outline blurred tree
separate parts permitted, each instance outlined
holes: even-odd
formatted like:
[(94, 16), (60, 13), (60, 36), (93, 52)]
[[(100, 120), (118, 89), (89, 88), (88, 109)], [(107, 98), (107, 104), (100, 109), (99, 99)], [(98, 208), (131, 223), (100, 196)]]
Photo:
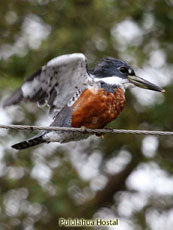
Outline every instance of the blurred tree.
[[(60, 229), (57, 222), (60, 217), (77, 217), (90, 218), (98, 216), (105, 218), (120, 218), (120, 224), (118, 229), (158, 229), (158, 225), (162, 229), (172, 229), (173, 209), (172, 199), (173, 189), (172, 169), (173, 159), (172, 153), (173, 145), (172, 137), (149, 137), (126, 135), (107, 135), (102, 143), (96, 138), (91, 138), (81, 143), (71, 143), (61, 147), (56, 144), (42, 146), (21, 152), (16, 152), (8, 147), (17, 141), (30, 136), (29, 132), (0, 131), (0, 229)], [(116, 0), (60, 0), (7, 0), (1, 2), (0, 13), (1, 17), (0, 24), (0, 82), (1, 96), (8, 95), (9, 91), (20, 85), (24, 78), (52, 58), (65, 53), (82, 52), (88, 57), (90, 66), (93, 66), (95, 61), (105, 56), (111, 56), (124, 59), (135, 67), (142, 67), (143, 71), (137, 69), (139, 73), (151, 76), (152, 80), (167, 88), (165, 96), (140, 90), (126, 92), (127, 101), (126, 108), (117, 120), (109, 126), (130, 129), (146, 129), (173, 130), (173, 111), (172, 102), (173, 94), (172, 79), (173, 43), (172, 17), (173, 5), (171, 0), (120, 1)], [(22, 106), (0, 111), (1, 123), (28, 124), (48, 124), (46, 110), (38, 109), (32, 105), (22, 105)], [(157, 221), (162, 218), (162, 222)]]

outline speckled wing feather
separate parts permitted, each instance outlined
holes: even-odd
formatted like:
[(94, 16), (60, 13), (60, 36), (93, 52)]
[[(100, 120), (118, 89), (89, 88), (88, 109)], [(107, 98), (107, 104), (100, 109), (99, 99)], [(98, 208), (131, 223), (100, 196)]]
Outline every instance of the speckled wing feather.
[(34, 73), (25, 80), (22, 86), (15, 91), (4, 103), (3, 106), (8, 106), (13, 104), (17, 104), (23, 100), (27, 101), (36, 102), (40, 105), (47, 104), (50, 106), (50, 113), (54, 115), (58, 112), (68, 103), (70, 103), (70, 99), (78, 92), (84, 89), (90, 85), (93, 81), (92, 77), (88, 74), (87, 67), (87, 59), (83, 54), (79, 53), (75, 53), (73, 54), (63, 55), (55, 58), (50, 61), (38, 71)]

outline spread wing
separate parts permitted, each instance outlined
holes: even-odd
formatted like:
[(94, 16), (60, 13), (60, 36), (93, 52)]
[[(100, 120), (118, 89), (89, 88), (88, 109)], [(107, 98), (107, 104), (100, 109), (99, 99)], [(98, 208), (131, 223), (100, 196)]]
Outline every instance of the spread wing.
[(78, 90), (78, 92), (86, 88), (88, 85), (93, 84), (93, 78), (88, 74), (87, 69), (87, 59), (83, 54), (79, 53), (73, 53), (75, 54), (63, 55), (55, 58), (50, 61), (38, 71), (34, 73), (25, 80), (22, 86), (15, 91), (4, 103), (3, 106), (7, 106), (20, 103), (23, 99), (25, 101), (38, 102), (39, 105), (48, 104), (50, 107), (50, 113), (53, 114), (60, 111), (70, 100), (75, 94)]

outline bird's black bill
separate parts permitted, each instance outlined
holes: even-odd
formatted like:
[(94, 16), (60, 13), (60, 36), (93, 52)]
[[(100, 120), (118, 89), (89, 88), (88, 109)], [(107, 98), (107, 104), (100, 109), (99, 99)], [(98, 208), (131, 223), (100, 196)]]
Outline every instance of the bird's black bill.
[(166, 91), (165, 90), (148, 81), (143, 79), (143, 78), (136, 76), (130, 76), (129, 74), (128, 78), (130, 82), (139, 87), (142, 88), (155, 91), (162, 92), (162, 93)]

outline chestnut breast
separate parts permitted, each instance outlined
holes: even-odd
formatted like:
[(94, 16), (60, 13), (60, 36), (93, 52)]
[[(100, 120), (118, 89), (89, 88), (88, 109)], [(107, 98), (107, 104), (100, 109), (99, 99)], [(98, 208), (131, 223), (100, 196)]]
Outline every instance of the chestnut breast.
[(88, 128), (102, 128), (117, 117), (124, 107), (125, 103), (125, 98), (123, 89), (120, 88), (116, 89), (114, 93), (111, 93), (106, 91), (102, 88), (100, 89), (85, 89), (77, 100), (72, 106), (72, 127), (79, 127), (84, 126)]

